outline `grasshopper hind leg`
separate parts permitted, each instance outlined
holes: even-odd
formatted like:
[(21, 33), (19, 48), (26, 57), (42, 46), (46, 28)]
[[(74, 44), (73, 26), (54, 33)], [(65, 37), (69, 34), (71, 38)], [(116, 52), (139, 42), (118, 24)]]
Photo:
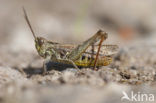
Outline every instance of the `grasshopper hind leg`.
[(90, 38), (82, 43), (82, 44), (77, 46), (74, 50), (67, 55), (67, 58), (74, 61), (75, 60), (79, 58), (80, 56), (80, 54), (81, 56), (83, 52), (84, 53), (88, 47), (92, 45), (98, 41), (102, 38), (105, 39), (103, 40), (107, 39), (108, 35), (107, 33), (102, 31), (103, 30), (100, 30)]
[(74, 61), (78, 59), (86, 50), (88, 47), (93, 45), (98, 41), (100, 40), (98, 51), (96, 55), (96, 57), (94, 65), (94, 69), (95, 69), (97, 60), (98, 58), (99, 52), (103, 41), (107, 39), (108, 35), (107, 33), (102, 31), (103, 30), (100, 30), (90, 38), (82, 43), (83, 44), (79, 45), (69, 54), (67, 56), (68, 59)]
[(98, 50), (96, 56), (93, 69), (96, 70), (96, 65), (98, 58), (101, 47), (103, 40), (104, 42), (104, 37), (102, 36), (100, 41), (99, 44)]

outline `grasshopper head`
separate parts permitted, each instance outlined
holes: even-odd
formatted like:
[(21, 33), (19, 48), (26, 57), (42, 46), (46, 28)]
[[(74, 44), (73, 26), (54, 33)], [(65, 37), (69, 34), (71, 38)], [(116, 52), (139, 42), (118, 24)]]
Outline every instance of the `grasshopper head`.
[(45, 51), (46, 51), (48, 47), (47, 46), (47, 42), (48, 42), (45, 38), (41, 37), (36, 37), (35, 40), (35, 46), (38, 53), (41, 57), (45, 57)]

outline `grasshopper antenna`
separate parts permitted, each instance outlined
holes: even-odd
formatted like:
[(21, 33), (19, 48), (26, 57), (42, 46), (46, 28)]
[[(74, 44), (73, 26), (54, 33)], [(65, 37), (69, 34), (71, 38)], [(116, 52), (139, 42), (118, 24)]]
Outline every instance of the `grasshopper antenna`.
[(36, 39), (36, 37), (31, 25), (26, 12), (25, 8), (23, 6), (24, 17), (31, 31), (33, 35), (34, 39)]

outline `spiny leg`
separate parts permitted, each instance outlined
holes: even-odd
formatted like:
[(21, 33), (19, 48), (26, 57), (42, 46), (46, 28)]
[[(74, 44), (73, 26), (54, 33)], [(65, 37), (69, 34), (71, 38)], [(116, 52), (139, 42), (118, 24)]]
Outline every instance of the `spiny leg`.
[(72, 51), (67, 55), (67, 58), (73, 61), (77, 60), (80, 56), (80, 54), (81, 56), (83, 52), (84, 53), (88, 47), (92, 45), (96, 42), (100, 40), (102, 37), (104, 40), (107, 39), (107, 33), (102, 31), (103, 30), (99, 30), (97, 33), (90, 38), (88, 40), (84, 41), (82, 45), (79, 45)]
[(70, 62), (71, 62), (74, 67), (79, 70), (79, 69), (75, 63), (71, 60), (67, 60)]
[(72, 60), (68, 59), (57, 59), (63, 63), (64, 62), (68, 62), (73, 65), (73, 68), (74, 66), (77, 70), (81, 71), (80, 70), (78, 67)]
[(102, 36), (100, 41), (99, 44), (98, 50), (96, 56), (93, 69), (96, 70), (96, 66), (99, 54), (101, 46), (102, 46), (102, 42), (104, 41), (104, 37)]

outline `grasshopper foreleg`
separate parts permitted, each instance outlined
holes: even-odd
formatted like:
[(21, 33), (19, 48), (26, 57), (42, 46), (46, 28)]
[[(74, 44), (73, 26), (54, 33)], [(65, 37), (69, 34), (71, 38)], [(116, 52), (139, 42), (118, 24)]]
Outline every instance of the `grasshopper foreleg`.
[(52, 59), (55, 60), (57, 60), (58, 57), (56, 56), (58, 55), (56, 51), (52, 49), (48, 49), (45, 53), (45, 61), (43, 63), (43, 75), (45, 75), (45, 74), (49, 68), (47, 67), (49, 66), (47, 66), (50, 61), (52, 61)]
[(52, 60), (50, 60), (50, 56), (49, 56), (47, 57), (46, 57), (45, 61), (43, 63), (43, 75), (45, 75), (47, 71), (48, 67), (47, 68), (48, 63)]

